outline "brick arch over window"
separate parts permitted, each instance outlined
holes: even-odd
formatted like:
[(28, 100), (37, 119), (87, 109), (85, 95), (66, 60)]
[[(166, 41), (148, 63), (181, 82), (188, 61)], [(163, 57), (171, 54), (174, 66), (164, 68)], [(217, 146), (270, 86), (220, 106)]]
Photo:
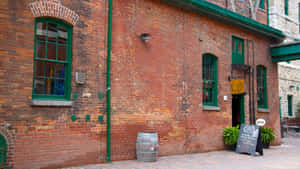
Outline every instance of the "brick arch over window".
[(35, 18), (36, 17), (52, 17), (60, 19), (65, 21), (69, 23), (73, 26), (76, 25), (76, 24), (79, 19), (79, 15), (74, 11), (62, 5), (61, 1), (59, 0), (37, 0), (29, 4), (29, 8), (30, 8)]

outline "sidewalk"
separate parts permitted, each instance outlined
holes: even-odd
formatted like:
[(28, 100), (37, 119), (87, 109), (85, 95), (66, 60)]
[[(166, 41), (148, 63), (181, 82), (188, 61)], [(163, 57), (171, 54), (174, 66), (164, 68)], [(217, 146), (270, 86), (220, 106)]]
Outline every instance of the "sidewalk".
[(140, 162), (136, 160), (124, 161), (113, 162), (109, 164), (102, 164), (92, 165), (77, 167), (72, 167), (68, 169), (300, 169), (300, 138), (290, 136), (283, 139), (283, 144), (279, 146), (270, 147), (270, 149), (264, 149), (264, 156), (253, 156), (242, 154), (238, 154), (234, 152), (226, 151), (210, 152), (208, 153), (190, 154), (174, 156), (159, 157), (157, 162), (148, 163)]

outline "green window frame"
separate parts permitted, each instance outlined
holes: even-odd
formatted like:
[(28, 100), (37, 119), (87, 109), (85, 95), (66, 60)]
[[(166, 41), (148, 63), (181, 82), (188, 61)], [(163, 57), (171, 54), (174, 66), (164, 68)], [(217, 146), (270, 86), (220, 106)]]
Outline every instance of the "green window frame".
[(257, 71), (257, 102), (258, 108), (268, 108), (267, 89), (267, 75), (266, 68), (262, 65), (258, 65), (256, 69)]
[(35, 18), (35, 30), (34, 51), (33, 80), (32, 99), (49, 100), (70, 100), (71, 86), (71, 77), (72, 55), (72, 26), (60, 20), (53, 18), (44, 17), (40, 18)]
[(263, 0), (261, 0), (259, 6), (259, 8), (264, 10), (265, 8), (265, 1)]
[(244, 64), (244, 39), (243, 39), (236, 37), (233, 36), (232, 39), (232, 63), (235, 64)]
[(288, 0), (284, 0), (284, 11), (285, 15), (289, 15), (289, 10), (288, 12), (289, 8), (289, 4)]
[(216, 106), (218, 105), (217, 101), (218, 91), (217, 84), (218, 86), (217, 79), (217, 57), (211, 54), (203, 54), (202, 59), (202, 66), (203, 70), (202, 74), (203, 84), (203, 105), (210, 106)]

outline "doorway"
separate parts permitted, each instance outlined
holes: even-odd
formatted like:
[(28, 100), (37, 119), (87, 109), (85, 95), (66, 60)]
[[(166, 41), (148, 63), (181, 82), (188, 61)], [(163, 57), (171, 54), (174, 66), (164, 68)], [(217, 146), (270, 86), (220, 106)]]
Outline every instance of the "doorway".
[(235, 126), (240, 125), (244, 123), (245, 123), (244, 102), (244, 95), (232, 95), (232, 126)]
[(288, 116), (291, 117), (293, 116), (293, 100), (292, 95), (288, 95)]
[(1, 135), (0, 136), (0, 168), (4, 168), (6, 164), (6, 158), (7, 146), (5, 138)]

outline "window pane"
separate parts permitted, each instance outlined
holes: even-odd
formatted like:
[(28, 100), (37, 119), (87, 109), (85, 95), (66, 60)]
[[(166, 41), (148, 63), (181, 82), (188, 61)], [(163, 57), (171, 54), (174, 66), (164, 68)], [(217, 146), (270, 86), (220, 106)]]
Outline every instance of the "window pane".
[(54, 79), (46, 78), (45, 81), (45, 94), (54, 94), (54, 92), (55, 82), (54, 84), (55, 80)]
[(57, 63), (56, 66), (56, 78), (63, 78), (64, 80), (65, 74), (65, 65), (61, 63)]
[(64, 95), (64, 87), (65, 83), (64, 85), (64, 80), (56, 80), (56, 91), (55, 89), (56, 95)]
[(48, 77), (54, 77), (55, 69), (55, 63), (51, 62), (45, 62), (46, 64), (46, 69), (45, 76)]
[(41, 58), (45, 58), (45, 52), (46, 54), (45, 47), (45, 43), (43, 42), (38, 42), (37, 40), (36, 45), (36, 57)]
[(68, 36), (67, 30), (65, 28), (59, 27), (58, 37), (59, 39), (59, 44), (67, 44), (67, 40)]
[(58, 60), (62, 61), (66, 61), (66, 50), (67, 52), (66, 48), (68, 47), (64, 46), (58, 46)]
[(207, 103), (213, 103), (213, 82), (211, 82), (205, 81), (203, 84), (203, 101)]
[(238, 53), (241, 54), (242, 54), (242, 42), (238, 42)]
[(37, 23), (36, 34), (37, 41), (38, 40), (46, 41), (46, 36), (47, 30), (46, 23), (40, 22), (41, 23)]
[(48, 42), (47, 55), (48, 60), (49, 59), (56, 60), (56, 44), (49, 44)]
[(44, 62), (42, 61), (35, 61), (35, 76), (41, 76), (39, 77), (44, 76)]
[(56, 29), (57, 25), (52, 23), (48, 23), (48, 42), (56, 43), (57, 31), (57, 27)]
[(34, 88), (35, 94), (44, 94), (44, 90), (45, 82), (43, 78), (36, 78), (34, 82)]
[(259, 88), (257, 92), (258, 98), (257, 96), (257, 101), (259, 106), (263, 106), (264, 104), (263, 92), (263, 88)]

